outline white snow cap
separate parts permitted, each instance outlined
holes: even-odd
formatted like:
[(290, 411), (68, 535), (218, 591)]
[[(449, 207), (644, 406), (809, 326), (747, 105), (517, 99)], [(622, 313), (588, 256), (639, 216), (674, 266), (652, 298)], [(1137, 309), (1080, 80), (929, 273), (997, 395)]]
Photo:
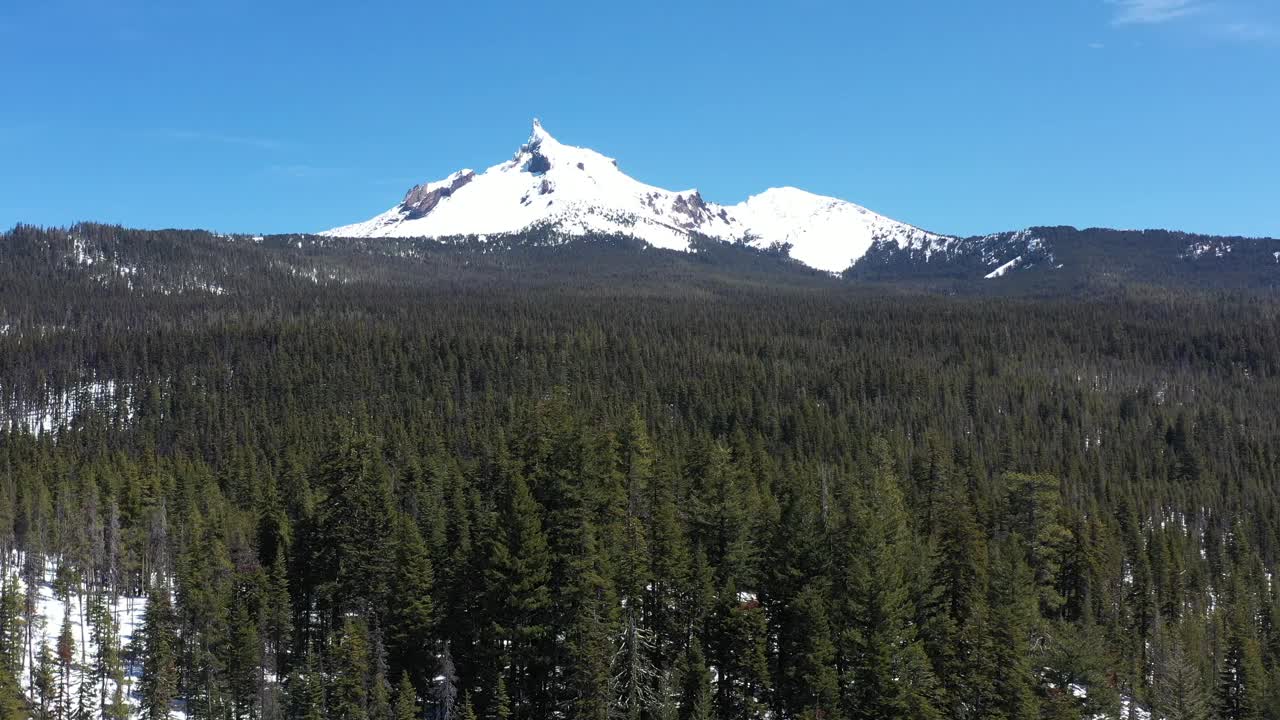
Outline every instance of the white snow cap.
[(662, 249), (688, 250), (695, 234), (725, 241), (744, 241), (763, 249), (778, 243), (790, 243), (792, 257), (814, 268), (831, 272), (843, 271), (864, 254), (876, 240), (890, 240), (904, 247), (940, 237), (876, 214), (855, 204), (789, 187), (770, 189), (732, 207), (706, 202), (697, 190), (671, 191), (640, 182), (620, 171), (615, 160), (593, 150), (562, 144), (535, 117), (529, 137), (510, 160), (477, 173), (463, 169), (442, 180), (413, 187), (400, 204), (366, 221), (329, 230), (323, 235), (353, 237), (435, 237), (516, 233), (534, 227), (546, 227), (568, 237), (596, 234), (630, 235)]

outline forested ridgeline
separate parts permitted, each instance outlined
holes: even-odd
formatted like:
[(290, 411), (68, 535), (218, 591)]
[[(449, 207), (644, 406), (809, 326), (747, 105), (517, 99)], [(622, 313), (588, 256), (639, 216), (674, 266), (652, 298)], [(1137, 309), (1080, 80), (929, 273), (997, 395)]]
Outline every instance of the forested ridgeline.
[[(856, 289), (736, 248), (681, 257), (626, 245), (558, 246), (483, 253), (465, 247), (372, 255), (293, 239), (126, 232), (88, 225), (73, 233), (20, 228), (5, 236), (0, 344), (0, 393), (11, 413), (0, 436), (1, 706), (6, 718), (148, 717), (396, 720), (412, 718), (1085, 718), (1145, 709), (1163, 718), (1275, 718), (1280, 710), (1280, 594), (1272, 581), (1280, 549), (1280, 322), (1272, 299), (1147, 290), (1095, 299), (960, 299)], [(37, 433), (19, 419), (70, 398), (68, 411)], [(145, 612), (131, 634), (108, 609), (145, 596)], [(41, 608), (57, 606), (62, 622), (41, 625)]]

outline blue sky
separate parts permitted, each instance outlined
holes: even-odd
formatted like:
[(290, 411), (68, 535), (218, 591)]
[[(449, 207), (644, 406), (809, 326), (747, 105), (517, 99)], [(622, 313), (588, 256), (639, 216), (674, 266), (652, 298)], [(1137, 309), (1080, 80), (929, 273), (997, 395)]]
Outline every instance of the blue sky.
[(334, 2), (48, 0), (0, 4), (0, 228), (23, 222), (57, 226), (88, 218), (140, 227), (197, 227), (240, 232), (312, 231), (363, 219), (394, 205), (410, 185), (466, 167), (483, 168), (507, 159), (527, 136), (533, 115), (563, 142), (597, 148), (639, 180), (675, 189), (698, 186), (709, 200), (732, 203), (772, 185), (790, 185), (851, 200), (933, 231), (970, 234), (1041, 224), (1172, 228), (1216, 233), (1280, 236), (1280, 4), (1272, 0), (942, 0), (667, 2)]

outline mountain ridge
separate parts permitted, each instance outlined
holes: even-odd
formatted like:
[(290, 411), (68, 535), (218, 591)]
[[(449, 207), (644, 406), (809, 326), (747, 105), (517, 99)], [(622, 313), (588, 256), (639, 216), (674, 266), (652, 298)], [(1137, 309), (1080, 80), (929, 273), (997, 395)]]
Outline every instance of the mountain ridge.
[(637, 181), (621, 171), (616, 160), (590, 149), (563, 144), (554, 138), (535, 118), (529, 138), (509, 160), (479, 172), (464, 168), (441, 180), (413, 186), (398, 204), (368, 220), (334, 228), (320, 234), (333, 237), (440, 237), (518, 233), (533, 228), (545, 228), (570, 237), (597, 234), (628, 234), (662, 249), (691, 250), (694, 235), (763, 249), (786, 246), (792, 258), (815, 269), (836, 273), (847, 269), (877, 242), (892, 242), (903, 248), (937, 241), (945, 237), (875, 213), (857, 204), (787, 186), (769, 188), (732, 206), (707, 202), (696, 188), (675, 192)]

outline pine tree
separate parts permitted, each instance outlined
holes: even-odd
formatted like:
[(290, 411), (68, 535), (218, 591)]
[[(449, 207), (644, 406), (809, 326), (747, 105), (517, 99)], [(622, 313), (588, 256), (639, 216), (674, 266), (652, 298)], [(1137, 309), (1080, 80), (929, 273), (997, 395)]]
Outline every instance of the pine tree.
[(906, 573), (913, 552), (901, 492), (893, 475), (887, 445), (880, 440), (874, 449), (875, 459), (860, 504), (849, 511), (841, 556), (847, 560), (838, 594), (844, 598), (839, 654), (845, 671), (841, 681), (843, 713), (852, 720), (927, 720), (940, 716), (934, 704), (936, 683), (913, 623), (914, 616)]
[(930, 595), (922, 638), (938, 679), (947, 715), (958, 720), (986, 717), (992, 702), (994, 676), (1002, 671), (992, 665), (987, 602), (987, 551), (984, 538), (975, 520), (975, 510), (968, 503), (966, 495), (956, 486), (940, 492), (948, 509), (938, 515), (936, 557), (930, 580)]
[(489, 712), (485, 716), (486, 720), (507, 720), (511, 717), (512, 713), (510, 705), (510, 697), (506, 689), (506, 683), (504, 678), (500, 673), (494, 684), (493, 698)]
[(1266, 674), (1262, 664), (1260, 649), (1248, 621), (1238, 609), (1232, 612), (1228, 622), (1226, 646), (1219, 673), (1216, 702), (1218, 720), (1260, 720), (1264, 715), (1266, 692)]
[(426, 674), (435, 662), (433, 647), (434, 622), (433, 591), (433, 571), (426, 544), (411, 517), (402, 516), (398, 520), (394, 543), (395, 561), (392, 589), (389, 599), (387, 634), (393, 673), (409, 672), (415, 674), (416, 686), (425, 686), (428, 679)]
[(0, 720), (27, 720), (31, 717), (17, 679), (11, 673), (7, 667), (0, 671)]
[(339, 720), (380, 720), (369, 716), (369, 693), (371, 661), (367, 624), (357, 617), (348, 617), (334, 641), (333, 654), (334, 680), (332, 684), (332, 699), (329, 707), (333, 717)]
[(376, 635), (372, 653), (373, 666), (369, 679), (368, 709), (367, 714), (370, 720), (393, 720), (393, 689), (389, 680), (385, 649), (381, 641), (380, 635)]
[(36, 715), (37, 720), (51, 720), (55, 717), (56, 709), (57, 680), (56, 659), (47, 642), (42, 642), (33, 672), (32, 681)]
[(459, 680), (451, 649), (450, 643), (446, 641), (440, 654), (439, 664), (436, 676), (437, 680), (434, 684), (434, 695), (437, 717), (441, 720), (454, 720), (458, 711), (458, 684)]
[(178, 640), (176, 634), (176, 620), (173, 614), (168, 588), (156, 585), (149, 595), (141, 630), (143, 642), (143, 664), (140, 682), (141, 709), (142, 715), (146, 720), (167, 720), (170, 714), (170, 706), (176, 695), (178, 678)]
[(397, 687), (393, 712), (393, 720), (419, 720), (419, 710), (416, 692), (407, 672), (402, 672)]
[(644, 609), (654, 631), (655, 663), (659, 668), (666, 669), (673, 667), (692, 620), (689, 604), (690, 586), (690, 553), (685, 533), (680, 521), (672, 480), (664, 473), (651, 483), (653, 514), (650, 524), (648, 545), (651, 582)]
[[(7, 522), (11, 524), (0, 527), (0, 585), (0, 720), (31, 720), (38, 717), (37, 708), (32, 707), (23, 694), (19, 676), (22, 671), (25, 635), (22, 613), (22, 600), (16, 576), (11, 578), (8, 573), (9, 546), (5, 534), (12, 525), (12, 508), (0, 509), (0, 523)], [(7, 502), (4, 483), (0, 480), (0, 504)]]
[(550, 557), (542, 527), (539, 508), (522, 477), (513, 471), (509, 476), (498, 520), (498, 529), (490, 539), (488, 568), (486, 574), (490, 611), (499, 640), (509, 643), (509, 683), (505, 683), (515, 710), (532, 716), (547, 711), (545, 642), (549, 633), (550, 589)]
[(315, 655), (308, 649), (305, 653), (305, 657), (290, 674), (286, 683), (286, 715), (289, 720), (325, 720), (328, 716), (325, 698), (325, 681), (315, 665)]
[(1047, 617), (1054, 617), (1061, 609), (1065, 601), (1058, 588), (1059, 575), (1062, 570), (1065, 552), (1077, 539), (1064, 524), (1062, 516), (1062, 504), (1058, 478), (1049, 475), (1035, 474), (1008, 473), (1002, 478), (1006, 491), (1006, 521), (1010, 531), (1019, 535), (1026, 544), (1028, 562), (1034, 573), (1042, 612)]
[(271, 565), (267, 580), (264, 614), (266, 647), (270, 657), (270, 667), (277, 677), (282, 677), (286, 668), (285, 664), (292, 636), (292, 603), (289, 588), (289, 575), (283, 547), (278, 547)]
[(99, 703), (104, 706), (108, 705), (107, 688), (107, 681), (122, 673), (122, 660), (120, 654), (118, 625), (113, 614), (109, 609), (103, 594), (95, 592), (90, 607), (90, 616), (93, 642), (97, 650), (92, 677), (99, 686)]
[[(1121, 705), (1120, 693), (1112, 670), (1117, 664), (1101, 628), (1092, 622), (1079, 625), (1057, 622), (1046, 626), (1046, 633), (1036, 658), (1037, 665), (1041, 666), (1044, 684), (1060, 697), (1056, 698), (1057, 704), (1074, 706), (1076, 713), (1089, 717), (1100, 716), (1114, 717), (1119, 713)], [(1079, 698), (1071, 691), (1072, 687), (1086, 688), (1088, 692)]]
[(663, 701), (660, 695), (660, 684), (663, 676), (653, 663), (655, 644), (652, 634), (640, 624), (641, 613), (628, 605), (621, 620), (616, 652), (613, 659), (612, 675), (615, 700), (614, 717), (630, 720), (656, 716)]
[[(621, 456), (621, 491), (616, 501), (622, 506), (615, 510), (605, 503), (600, 522), (608, 524), (611, 519), (618, 528), (617, 534), (605, 533), (606, 552), (616, 553), (616, 557), (613, 561), (617, 574), (616, 587), (620, 600), (629, 607), (639, 607), (643, 603), (646, 589), (651, 583), (648, 555), (648, 533), (647, 522), (651, 516), (649, 505), (652, 496), (650, 488), (654, 478), (654, 448), (643, 419), (634, 407), (622, 437)], [(610, 448), (599, 451), (603, 463), (613, 462), (614, 458)], [(621, 515), (617, 519), (609, 516), (611, 510)], [(607, 444), (607, 438), (599, 444)]]
[(986, 667), (980, 669), (979, 674), (992, 679), (992, 704), (988, 711), (992, 718), (1007, 720), (1036, 717), (1039, 710), (1035, 692), (1036, 682), (1031, 655), (1035, 626), (1039, 622), (1038, 599), (1034, 586), (1034, 574), (1025, 561), (1020, 549), (1008, 542), (991, 548), (990, 614), (991, 650)]
[(253, 617), (248, 599), (242, 596), (231, 609), (228, 668), (229, 687), (234, 716), (241, 720), (253, 720), (259, 716), (259, 688), (262, 669), (262, 647), (258, 631), (257, 618)]
[(175, 602), (175, 625), (182, 640), (178, 662), (180, 675), (187, 680), (182, 684), (187, 713), (195, 720), (217, 720), (234, 711), (231, 700), (228, 671), (232, 663), (230, 655), (232, 629), (231, 614), (233, 609), (244, 609), (237, 595), (238, 578), (224, 537), (223, 518), (213, 512), (207, 517), (197, 512), (186, 523), (197, 542), (187, 543), (178, 556)]
[(469, 693), (463, 695), (459, 720), (477, 720), (477, 716)]
[[(58, 676), (57, 693), (55, 704), (55, 717), (59, 720), (71, 720), (74, 700), (71, 685), (72, 674), (75, 667), (75, 642), (72, 630), (70, 606), (64, 599), (64, 611), (56, 648), (56, 659)], [(69, 598), (69, 594), (64, 594), (64, 598)]]
[(680, 672), (682, 683), (679, 720), (711, 720), (713, 711), (711, 693), (712, 681), (699, 640), (693, 639), (680, 662)]
[(791, 666), (794, 674), (788, 679), (793, 696), (791, 700), (792, 709), (799, 717), (835, 719), (839, 717), (839, 682), (835, 667), (836, 655), (832, 628), (829, 621), (825, 591), (815, 582), (803, 587), (794, 600), (790, 631), (799, 641), (795, 648), (796, 655)]
[(722, 588), (710, 642), (711, 657), (718, 671), (715, 687), (715, 714), (723, 720), (761, 717), (765, 712), (765, 701), (771, 686), (767, 657), (768, 630), (766, 617), (757, 598), (750, 594), (740, 594), (734, 584), (730, 583)]
[(567, 663), (566, 696), (562, 701), (570, 716), (584, 720), (608, 720), (614, 703), (611, 665), (614, 654), (612, 641), (615, 624), (616, 601), (603, 558), (596, 549), (595, 530), (589, 522), (585, 522), (580, 535), (583, 545), (572, 565), (574, 587), (566, 599), (571, 609), (569, 626), (566, 631), (566, 659)]
[(0, 673), (9, 675), (16, 679), (23, 667), (26, 630), (23, 614), (23, 594), (20, 590), (17, 577), (10, 578), (0, 573)]
[(375, 441), (367, 435), (349, 434), (340, 439), (320, 463), (312, 482), (327, 493), (316, 509), (316, 530), (313, 542), (315, 573), (321, 579), (320, 598), (331, 613), (330, 619), (335, 625), (347, 611), (370, 616), (381, 610), (388, 591), (393, 555), (385, 550), (391, 546), (393, 509), (389, 472), (382, 454)]
[(103, 704), (102, 713), (103, 720), (128, 720), (131, 708), (125, 699), (125, 679), (123, 666), (118, 666), (111, 675), (112, 687), (110, 699)]
[(1177, 633), (1177, 629), (1158, 628), (1154, 639), (1153, 678), (1151, 693), (1151, 710), (1154, 716), (1169, 720), (1209, 720), (1211, 704), (1198, 668), (1186, 652), (1184, 643)]

